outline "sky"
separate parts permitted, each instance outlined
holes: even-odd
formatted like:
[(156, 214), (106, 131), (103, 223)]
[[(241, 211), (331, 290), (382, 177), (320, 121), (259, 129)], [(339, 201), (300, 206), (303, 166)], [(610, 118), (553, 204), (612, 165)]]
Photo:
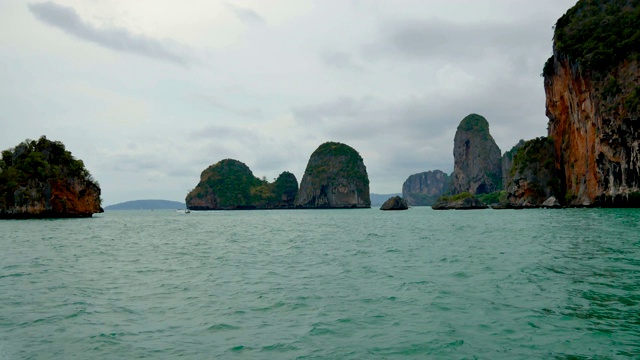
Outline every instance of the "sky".
[(407, 176), (430, 170), (453, 171), (453, 139), (457, 125), (469, 113), (483, 114), (502, 153), (521, 140), (547, 135), (542, 67), (552, 52), (553, 25), (577, 0), (191, 0), (61, 0), (47, 1), (1, 0), (0, 5), (0, 149), (8, 149), (27, 139), (46, 138), (63, 142), (100, 183), (104, 206), (135, 199), (163, 199), (181, 201), (198, 183), (201, 171), (227, 157), (246, 163), (257, 177), (276, 178), (282, 171), (290, 171), (301, 181), (309, 156), (322, 142), (337, 141), (350, 145), (363, 156), (373, 193), (399, 193)]

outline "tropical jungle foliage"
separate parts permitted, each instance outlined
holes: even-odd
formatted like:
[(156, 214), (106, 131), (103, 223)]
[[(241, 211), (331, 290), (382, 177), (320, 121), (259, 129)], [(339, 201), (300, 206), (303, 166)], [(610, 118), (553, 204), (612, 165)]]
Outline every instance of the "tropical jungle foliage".
[[(571, 62), (575, 62), (585, 69), (589, 69), (597, 74), (603, 74), (626, 59), (637, 59), (640, 52), (640, 0), (580, 0), (577, 4), (566, 12), (556, 23), (554, 37), (556, 50), (560, 54), (568, 57)], [(544, 74), (549, 76), (553, 71), (553, 58), (545, 64)]]
[(13, 205), (16, 191), (27, 186), (30, 181), (49, 182), (72, 178), (76, 178), (90, 182), (99, 187), (97, 182), (85, 167), (83, 161), (73, 157), (71, 152), (67, 151), (63, 143), (59, 141), (51, 141), (42, 135), (37, 141), (28, 139), (13, 148), (2, 151), (2, 157), (0, 161), (0, 207), (5, 208)]

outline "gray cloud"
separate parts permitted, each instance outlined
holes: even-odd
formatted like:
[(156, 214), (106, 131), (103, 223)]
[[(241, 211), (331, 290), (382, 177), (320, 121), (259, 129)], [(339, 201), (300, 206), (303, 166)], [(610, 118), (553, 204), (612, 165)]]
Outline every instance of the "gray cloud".
[(263, 24), (266, 22), (265, 19), (256, 12), (254, 10), (237, 6), (228, 2), (225, 2), (225, 5), (235, 14), (237, 18), (246, 23), (251, 24)]
[(202, 104), (227, 112), (231, 114), (246, 118), (250, 118), (254, 119), (263, 117), (263, 111), (258, 107), (243, 107), (235, 106), (223, 101), (216, 97), (208, 95), (200, 94), (195, 94), (191, 96), (191, 98)]
[(352, 55), (346, 52), (338, 51), (325, 51), (320, 54), (320, 60), (327, 65), (341, 69), (352, 70), (362, 70), (362, 67), (354, 62)]
[(122, 52), (134, 54), (182, 65), (185, 65), (191, 61), (186, 57), (171, 49), (171, 45), (166, 42), (140, 35), (133, 34), (126, 29), (113, 27), (98, 28), (82, 20), (73, 8), (59, 5), (52, 2), (28, 4), (30, 12), (41, 22), (60, 29), (68, 34), (103, 47)]
[(364, 53), (369, 56), (378, 57), (392, 55), (399, 55), (416, 59), (430, 58), (448, 60), (470, 60), (492, 54), (513, 53), (514, 49), (530, 49), (534, 47), (549, 47), (548, 40), (543, 38), (547, 30), (532, 22), (504, 23), (484, 23), (462, 24), (433, 18), (429, 19), (394, 21), (387, 22), (380, 26), (380, 37), (378, 41), (364, 47)]

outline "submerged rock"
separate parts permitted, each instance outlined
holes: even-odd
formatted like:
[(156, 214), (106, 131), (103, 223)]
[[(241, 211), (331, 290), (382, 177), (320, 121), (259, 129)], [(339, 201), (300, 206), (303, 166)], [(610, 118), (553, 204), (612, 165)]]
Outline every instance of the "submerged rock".
[(407, 210), (409, 206), (407, 201), (399, 196), (395, 196), (390, 198), (381, 206), (380, 210)]
[(326, 142), (318, 147), (312, 154), (308, 162), (295, 202), (296, 208), (370, 208), (371, 206), (368, 175), (363, 160), (356, 150), (345, 144), (334, 142)]

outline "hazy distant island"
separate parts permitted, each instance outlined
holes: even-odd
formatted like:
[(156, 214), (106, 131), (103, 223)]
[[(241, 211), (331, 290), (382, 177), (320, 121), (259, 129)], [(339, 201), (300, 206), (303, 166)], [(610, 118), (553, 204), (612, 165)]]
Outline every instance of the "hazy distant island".
[(181, 202), (165, 200), (149, 199), (151, 200), (133, 200), (111, 205), (104, 207), (104, 211), (119, 210), (162, 210), (173, 209), (177, 210), (181, 209), (185, 209), (185, 203)]
[(62, 142), (49, 140), (43, 135), (37, 141), (27, 139), (13, 148), (4, 150), (0, 162), (0, 218), (9, 219), (80, 217), (90, 217), (95, 213), (102, 213), (100, 194), (101, 190), (99, 185), (85, 167), (82, 160), (75, 159)]

